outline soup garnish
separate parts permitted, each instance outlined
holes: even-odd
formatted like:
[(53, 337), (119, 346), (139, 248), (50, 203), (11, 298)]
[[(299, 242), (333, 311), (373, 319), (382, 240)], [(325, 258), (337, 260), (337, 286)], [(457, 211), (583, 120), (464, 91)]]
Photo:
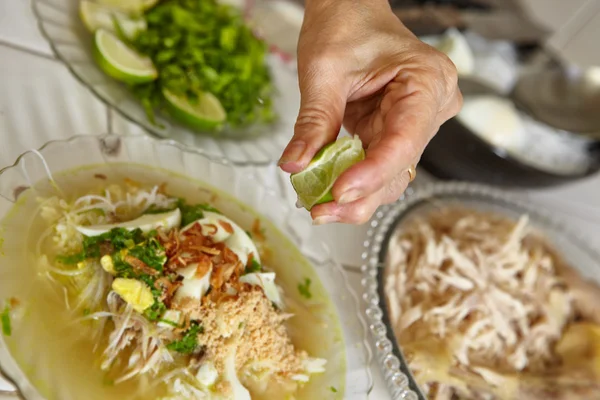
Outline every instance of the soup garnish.
[(99, 193), (87, 194), (70, 202), (60, 197), (42, 199), (41, 214), (48, 226), (37, 243), (41, 271), (54, 286), (64, 292), (64, 306), (77, 316), (78, 329), (89, 329), (86, 334), (93, 335), (95, 350), (100, 356), (98, 363), (110, 385), (140, 384), (139, 391), (160, 386), (149, 398), (172, 399), (233, 399), (268, 398), (274, 393), (277, 398), (293, 399), (298, 390), (315, 374), (324, 372), (326, 361), (295, 347), (285, 323), (294, 316), (286, 311), (286, 297), (277, 281), (277, 275), (263, 261), (267, 248), (260, 232), (248, 233), (231, 219), (209, 204), (188, 204), (185, 200), (169, 195), (164, 185), (147, 187), (132, 181), (123, 184), (109, 184)]

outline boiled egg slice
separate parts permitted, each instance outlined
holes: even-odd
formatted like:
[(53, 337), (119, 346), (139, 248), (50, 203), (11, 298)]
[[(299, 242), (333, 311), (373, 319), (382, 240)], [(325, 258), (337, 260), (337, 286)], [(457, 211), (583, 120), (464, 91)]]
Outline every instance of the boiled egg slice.
[(131, 231), (139, 229), (146, 233), (158, 228), (162, 228), (166, 230), (170, 230), (180, 226), (181, 222), (181, 211), (177, 208), (172, 211), (156, 214), (149, 214), (143, 215), (136, 219), (120, 223), (88, 226), (77, 226), (76, 229), (84, 235), (89, 237), (98, 236), (117, 228), (122, 228)]
[(176, 302), (186, 297), (190, 297), (196, 299), (201, 299), (208, 291), (210, 287), (210, 280), (212, 273), (212, 267), (203, 277), (197, 277), (196, 274), (198, 264), (194, 263), (177, 271), (183, 278), (182, 285), (175, 294), (174, 299)]
[(261, 287), (269, 300), (276, 305), (279, 309), (283, 309), (283, 302), (279, 291), (275, 283), (275, 273), (272, 272), (268, 273), (251, 273), (241, 276), (239, 280), (240, 282), (245, 283), (252, 285)]

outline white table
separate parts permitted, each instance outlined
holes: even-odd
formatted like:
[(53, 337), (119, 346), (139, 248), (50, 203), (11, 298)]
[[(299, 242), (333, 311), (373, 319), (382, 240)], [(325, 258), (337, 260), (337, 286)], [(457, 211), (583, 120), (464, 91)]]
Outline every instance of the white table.
[[(0, 0), (0, 167), (6, 166), (25, 150), (38, 147), (52, 139), (66, 138), (76, 134), (100, 134), (105, 133), (144, 134), (141, 129), (129, 123), (114, 112), (108, 109), (72, 76), (63, 65), (54, 58), (49, 47), (38, 31), (29, 3), (24, 0)], [(556, 189), (523, 193), (559, 214), (600, 243), (600, 176), (587, 181)], [(360, 276), (358, 269), (361, 263), (360, 256), (365, 227), (338, 226), (315, 227), (315, 231), (329, 243), (338, 259), (346, 267), (355, 288), (360, 292)], [(373, 362), (374, 389), (369, 399), (382, 400), (389, 398), (378, 366)], [(421, 173), (419, 180), (429, 179)]]

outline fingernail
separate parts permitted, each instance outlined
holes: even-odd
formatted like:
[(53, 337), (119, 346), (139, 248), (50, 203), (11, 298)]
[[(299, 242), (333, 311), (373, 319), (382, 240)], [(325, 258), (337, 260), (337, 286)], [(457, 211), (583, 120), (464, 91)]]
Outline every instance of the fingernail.
[(278, 163), (278, 165), (294, 162), (298, 161), (304, 152), (306, 148), (306, 143), (302, 141), (295, 141), (291, 143), (285, 151)]
[(338, 204), (347, 204), (355, 201), (363, 197), (362, 192), (358, 189), (350, 189), (346, 191), (339, 197)]
[(314, 225), (322, 225), (339, 222), (339, 217), (330, 215), (323, 215), (325, 216), (320, 216), (314, 219), (312, 223)]

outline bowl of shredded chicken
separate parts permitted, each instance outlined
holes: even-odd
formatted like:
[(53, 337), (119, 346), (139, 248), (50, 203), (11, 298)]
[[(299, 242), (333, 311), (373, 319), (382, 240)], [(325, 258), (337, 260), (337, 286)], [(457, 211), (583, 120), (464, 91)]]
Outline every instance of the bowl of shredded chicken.
[[(374, 257), (372, 265), (364, 267), (369, 276), (366, 284), (374, 283), (382, 301), (366, 313), (385, 325), (387, 332), (374, 331), (380, 348), (399, 360), (401, 366), (395, 371), (390, 371), (390, 362), (384, 365), (388, 377), (400, 374), (404, 385), (420, 397), (443, 400), (516, 399), (600, 399), (600, 288), (594, 280), (600, 277), (600, 256), (576, 236), (534, 208), (483, 186), (460, 184), (443, 184), (418, 191), (404, 202), (384, 210), (371, 233), (370, 253)], [(388, 339), (394, 343), (392, 347), (383, 345)]]

